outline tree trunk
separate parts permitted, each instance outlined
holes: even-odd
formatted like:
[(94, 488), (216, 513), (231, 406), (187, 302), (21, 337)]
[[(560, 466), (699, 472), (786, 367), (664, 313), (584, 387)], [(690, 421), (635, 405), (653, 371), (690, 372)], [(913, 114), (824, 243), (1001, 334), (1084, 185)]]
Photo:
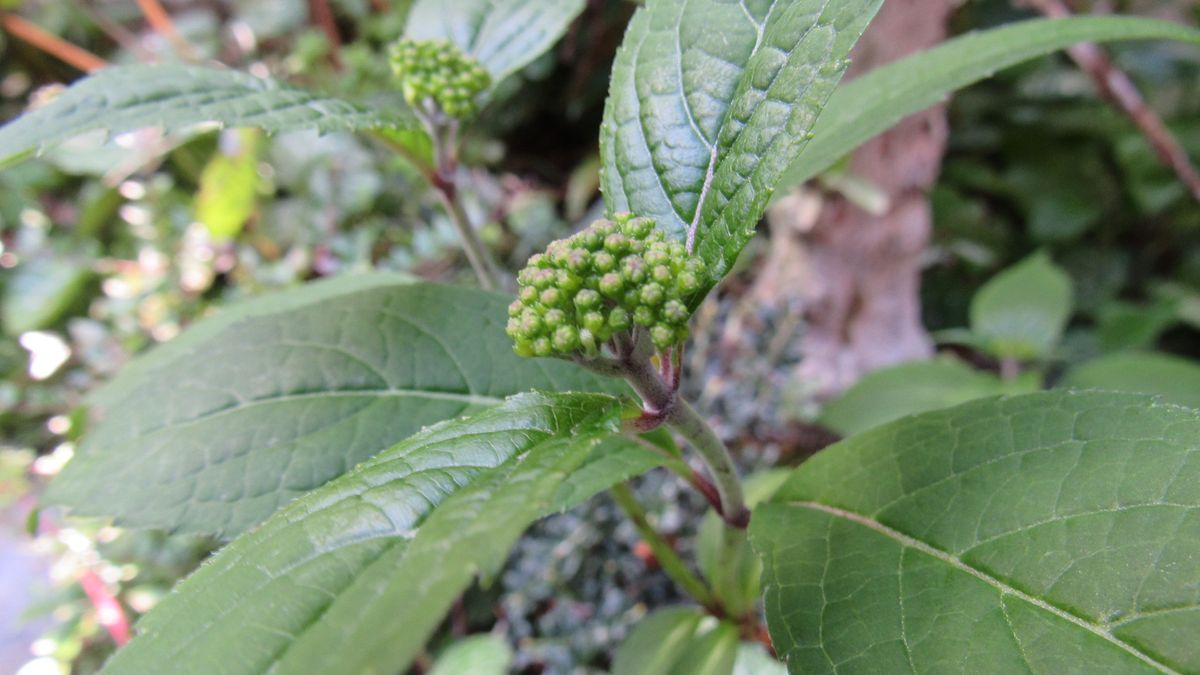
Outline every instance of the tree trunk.
[[(947, 134), (945, 108), (941, 106), (911, 116), (894, 128), (860, 147), (851, 158), (848, 175), (871, 184), (887, 200), (873, 215), (839, 195), (820, 196), (806, 189), (783, 198), (768, 214), (772, 245), (754, 289), (758, 299), (801, 310), (806, 322), (801, 348), (804, 358), (798, 373), (824, 398), (843, 391), (870, 370), (931, 355), (932, 343), (921, 322), (919, 296), (921, 258), (930, 238), (931, 212), (926, 193), (938, 177)], [(888, 0), (854, 51), (850, 77), (941, 42), (946, 36), (952, 0)]]

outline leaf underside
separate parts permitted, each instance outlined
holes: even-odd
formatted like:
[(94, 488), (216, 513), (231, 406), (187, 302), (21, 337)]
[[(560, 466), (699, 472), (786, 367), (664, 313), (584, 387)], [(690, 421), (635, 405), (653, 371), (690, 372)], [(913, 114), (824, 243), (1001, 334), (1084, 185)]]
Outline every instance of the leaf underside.
[(876, 69), (840, 87), (829, 100), (813, 131), (814, 137), (778, 181), (778, 194), (784, 194), (830, 167), (861, 144), (890, 128), (905, 117), (941, 102), (951, 92), (987, 78), (997, 71), (1065, 48), (1083, 41), (1173, 40), (1200, 43), (1200, 32), (1183, 24), (1135, 17), (1070, 17), (1058, 19), (1037, 19), (957, 37), (931, 49)]
[(619, 402), (601, 394), (521, 394), (472, 417), (439, 424), (383, 452), (338, 479), (303, 496), (219, 552), (138, 623), (139, 635), (106, 665), (106, 674), (164, 672), (216, 674), (226, 673), (403, 672), (452, 603), (476, 574), (495, 575), (513, 543), (533, 520), (557, 509), (561, 483), (591, 456), (589, 451), (619, 428)]
[(665, 232), (684, 241), (695, 222), (695, 251), (710, 265), (710, 286), (726, 273), (750, 237), (780, 175), (802, 148), (821, 108), (844, 73), (847, 54), (881, 4), (881, 0), (820, 0), (719, 2), (715, 0), (650, 0), (633, 18), (616, 59), (601, 134), (602, 184), (608, 213), (627, 211), (654, 218)]
[(585, 0), (456, 0), (452, 3), (441, 0), (418, 0), (409, 12), (406, 36), (418, 40), (448, 40), (486, 67), (495, 85), (526, 66), (551, 47), (565, 32), (571, 23), (585, 8)]
[(169, 133), (210, 122), (225, 127), (252, 127), (274, 132), (297, 129), (328, 131), (381, 128), (399, 125), (402, 120), (346, 102), (233, 70), (178, 64), (110, 66), (73, 84), (46, 105), (30, 111), (0, 129), (0, 162), (68, 140), (90, 130), (105, 129), (111, 135), (153, 126)]
[(802, 466), (773, 498), (754, 512), (750, 536), (764, 563), (765, 606), (774, 644), (792, 673), (837, 672), (1200, 672), (1200, 538), (1200, 415), (1189, 409), (1161, 404), (1146, 396), (1104, 393), (1048, 392), (1005, 399), (988, 399), (895, 422), (840, 443)]
[(504, 331), (506, 297), (477, 290), (408, 281), (390, 274), (368, 276), (314, 284), (264, 298), (208, 319), (137, 363), (98, 396), (104, 420), (88, 434), (77, 455), (51, 485), (45, 499), (72, 507), (78, 514), (114, 516), (117, 523), (234, 536), (261, 521), (286, 502), (322, 484), (427, 425), (500, 403), (504, 397), (527, 390), (624, 392), (624, 386), (561, 361), (517, 358)]

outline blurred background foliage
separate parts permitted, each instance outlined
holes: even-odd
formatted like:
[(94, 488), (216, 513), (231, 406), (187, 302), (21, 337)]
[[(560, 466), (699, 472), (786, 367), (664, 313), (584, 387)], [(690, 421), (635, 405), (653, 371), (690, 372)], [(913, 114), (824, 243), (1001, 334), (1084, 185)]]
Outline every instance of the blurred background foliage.
[[(0, 558), (29, 547), (49, 570), (54, 584), (33, 591), (18, 634), (1, 644), (0, 671), (93, 673), (135, 619), (213, 549), (213, 541), (120, 529), (32, 511), (38, 484), (65, 463), (86, 426), (83, 397), (134, 355), (226, 303), (316, 278), (371, 268), (401, 271), (438, 281), (473, 283), (453, 231), (417, 167), (376, 137), (202, 129), (168, 136), (151, 129), (110, 138), (93, 134), (0, 172), (0, 503), (8, 531), (27, 527), (40, 535), (3, 538)], [(691, 361), (692, 393), (721, 417), (720, 428), (752, 467), (795, 461), (830, 441), (900, 415), (983, 396), (1067, 384), (1150, 390), (1186, 406), (1200, 404), (1200, 206), (1123, 115), (1097, 96), (1088, 78), (1063, 56), (1054, 56), (1005, 72), (956, 96), (950, 106), (951, 138), (940, 181), (930, 195), (936, 222), (921, 289), (925, 324), (943, 347), (937, 360), (871, 374), (837, 401), (816, 401), (788, 374), (795, 358), (786, 341), (803, 323), (764, 307), (736, 307), (766, 238), (749, 247), (735, 276), (702, 309)], [(634, 2), (596, 0), (554, 49), (502, 85), (466, 138), (464, 160), (471, 211), (487, 243), (510, 270), (545, 244), (599, 215), (597, 135), (611, 62)], [(408, 2), (400, 0), (181, 0), (165, 3), (178, 37), (154, 30), (134, 0), (6, 0), (1, 9), (113, 63), (204, 59), (380, 106), (403, 105), (388, 72), (385, 47), (403, 31)], [(445, 626), (444, 637), (482, 630), (508, 633), (518, 673), (601, 672), (628, 626), (654, 606), (676, 597), (631, 528), (603, 497), (575, 512), (543, 522), (524, 540), (497, 588), (470, 592)], [(1200, 53), (1186, 46), (1134, 44), (1110, 51), (1194, 158), (1200, 154)], [(82, 73), (7, 30), (0, 40), (0, 119), (8, 119)], [(637, 487), (660, 529), (687, 548), (704, 505), (668, 478), (654, 474)], [(954, 32), (989, 27), (1032, 15), (1004, 0), (971, 0), (956, 11)], [(1096, 1), (1097, 8), (1198, 22), (1200, 10), (1191, 0)], [(715, 365), (731, 338), (753, 346), (736, 382)]]

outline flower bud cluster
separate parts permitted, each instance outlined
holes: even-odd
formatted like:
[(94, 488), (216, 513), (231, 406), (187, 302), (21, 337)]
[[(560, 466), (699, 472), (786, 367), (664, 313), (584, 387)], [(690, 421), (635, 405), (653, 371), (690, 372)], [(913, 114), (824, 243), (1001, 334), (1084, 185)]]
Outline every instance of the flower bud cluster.
[(688, 336), (687, 322), (691, 314), (685, 300), (699, 288), (705, 272), (704, 262), (688, 255), (682, 243), (667, 239), (651, 219), (619, 214), (612, 220), (598, 220), (572, 237), (550, 243), (545, 253), (533, 256), (518, 276), (519, 296), (509, 307), (508, 335), (515, 341), (514, 349), (520, 356), (568, 356), (579, 353), (594, 357), (612, 337), (642, 328), (660, 351), (685, 341)]
[(415, 108), (430, 98), (448, 116), (458, 119), (464, 119), (477, 113), (477, 97), (490, 85), (491, 79), (486, 69), (447, 40), (417, 41), (405, 38), (393, 45), (391, 56), (392, 69), (402, 86), (406, 101)]

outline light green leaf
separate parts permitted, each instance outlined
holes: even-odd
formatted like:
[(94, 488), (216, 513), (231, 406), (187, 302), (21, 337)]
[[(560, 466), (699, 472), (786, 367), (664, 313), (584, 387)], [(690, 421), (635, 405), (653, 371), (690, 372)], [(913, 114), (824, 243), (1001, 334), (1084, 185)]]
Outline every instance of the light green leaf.
[(1052, 263), (1046, 255), (1039, 253), (1004, 271), (987, 282), (973, 297), (970, 307), (971, 330), (983, 343), (988, 351), (997, 357), (1023, 360), (1048, 357), (1056, 347), (1072, 311), (1072, 284), (1068, 275)]
[(207, 320), (137, 363), (97, 398), (104, 420), (87, 435), (77, 455), (51, 485), (46, 499), (70, 506), (79, 514), (114, 516), (118, 523), (233, 536), (256, 524), (285, 503), (339, 475), (424, 426), (498, 403), (506, 396), (531, 389), (623, 392), (624, 386), (561, 361), (517, 358), (504, 331), (507, 297), (448, 285), (413, 283), (390, 274), (369, 276), (316, 284), (256, 300)]
[(957, 37), (937, 47), (879, 68), (840, 87), (830, 100), (814, 129), (814, 139), (788, 169), (778, 184), (779, 193), (784, 194), (833, 165), (859, 145), (891, 127), (905, 117), (943, 101), (949, 93), (989, 77), (997, 71), (1084, 41), (1172, 40), (1200, 43), (1200, 32), (1181, 24), (1149, 19), (1125, 17), (1073, 17), (1058, 19), (1038, 19)]
[(1106, 356), (1080, 365), (1067, 372), (1060, 384), (1064, 387), (1082, 389), (1099, 389), (1151, 394), (1157, 395), (1170, 403), (1200, 409), (1200, 365), (1196, 361), (1161, 353), (1138, 353), (1134, 352)]
[(617, 651), (612, 668), (612, 675), (661, 675), (671, 673), (675, 664), (681, 660), (705, 614), (695, 607), (674, 607), (659, 610), (641, 620)]
[(787, 675), (786, 666), (773, 658), (760, 643), (742, 642), (738, 649), (732, 675)]
[(943, 408), (980, 398), (1007, 393), (1031, 393), (1039, 388), (1036, 379), (1021, 378), (1013, 382), (1005, 382), (993, 374), (977, 370), (954, 358), (940, 357), (930, 361), (907, 363), (870, 373), (839, 397), (829, 402), (822, 411), (818, 421), (846, 437), (905, 416)]
[(406, 36), (418, 40), (448, 40), (487, 68), (495, 85), (523, 68), (554, 45), (585, 7), (585, 0), (456, 0), (452, 3), (441, 0), (418, 0), (410, 10)]
[(456, 642), (440, 655), (428, 675), (507, 675), (513, 656), (512, 649), (504, 639), (495, 635), (475, 635)]
[[(680, 452), (669, 432), (665, 428), (642, 437), (644, 444), (635, 442), (623, 436), (607, 439), (595, 447), (584, 462), (563, 484), (556, 499), (557, 510), (566, 511), (580, 504), (599, 492), (615, 484), (640, 475), (667, 462), (668, 457), (679, 458)], [(657, 446), (658, 450), (652, 450), (650, 446)]]
[(258, 150), (260, 138), (254, 129), (227, 130), (221, 137), (220, 147), (205, 167), (200, 178), (199, 190), (196, 196), (196, 220), (204, 225), (212, 237), (218, 241), (225, 241), (240, 234), (244, 226), (254, 213), (257, 201), (259, 180), (258, 171)]
[(7, 334), (15, 336), (23, 332), (50, 327), (65, 316), (75, 303), (79, 301), (80, 295), (94, 277), (89, 261), (49, 256), (30, 258), (7, 274), (0, 305), (0, 323)]
[(763, 560), (766, 614), (774, 644), (792, 673), (856, 672), (1077, 673), (1197, 672), (1200, 668), (1200, 644), (1195, 639), (1200, 616), (1200, 413), (1139, 395), (1058, 391), (979, 401), (894, 422), (839, 443), (802, 465), (772, 499), (753, 511), (750, 540)]
[(682, 657), (670, 672), (670, 675), (731, 675), (739, 647), (738, 629), (732, 624), (709, 617), (700, 623), (696, 633), (684, 650)]
[(0, 162), (67, 140), (87, 131), (105, 128), (111, 135), (152, 126), (171, 132), (210, 122), (225, 127), (254, 127), (270, 132), (314, 128), (322, 131), (368, 129), (395, 126), (399, 119), (345, 102), (237, 71), (190, 65), (160, 64), (107, 67), (73, 84), (46, 105), (30, 111), (0, 129)]
[[(754, 611), (760, 595), (761, 565), (751, 549), (744, 531), (729, 529), (714, 511), (708, 510), (698, 529), (695, 545), (697, 567), (708, 581), (713, 593), (730, 616), (742, 616)], [(749, 509), (770, 497), (790, 476), (790, 471), (785, 469), (771, 469), (747, 476), (744, 481), (745, 501)], [(735, 545), (725, 546), (724, 537), (731, 537), (737, 540)]]
[(792, 162), (808, 139), (808, 133), (847, 66), (845, 57), (879, 7), (882, 0), (804, 0), (720, 2), (716, 0), (651, 0), (635, 14), (615, 62), (610, 91), (601, 132), (602, 184), (608, 213), (627, 211), (656, 218), (661, 229), (683, 241), (694, 228), (696, 253), (709, 263), (712, 285), (726, 274), (750, 237), (783, 170)]
[(217, 674), (403, 672), (455, 599), (477, 573), (489, 577), (504, 563), (510, 547), (531, 522), (551, 510), (560, 482), (583, 461), (592, 446), (619, 428), (619, 402), (611, 397), (589, 394), (522, 394), (472, 417), (439, 424), (377, 455), (347, 474), (293, 502), (257, 528), (220, 551), (138, 623), (139, 635), (108, 663), (106, 674), (159, 672)]

